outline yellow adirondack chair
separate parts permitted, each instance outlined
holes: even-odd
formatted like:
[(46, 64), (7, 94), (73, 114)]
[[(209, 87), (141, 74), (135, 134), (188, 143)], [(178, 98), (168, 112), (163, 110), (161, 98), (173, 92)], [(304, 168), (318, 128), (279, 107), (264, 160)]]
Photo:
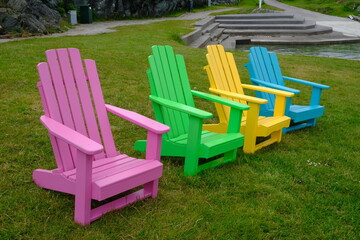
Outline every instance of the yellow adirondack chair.
[[(245, 104), (250, 105), (250, 110), (243, 112), (241, 127), (241, 133), (245, 135), (245, 140), (243, 149), (245, 153), (253, 153), (257, 150), (273, 143), (281, 141), (282, 133), (282, 129), (289, 126), (290, 122), (290, 117), (284, 116), (287, 97), (291, 97), (295, 94), (289, 92), (251, 85), (241, 83), (240, 77), (234, 59), (233, 54), (225, 51), (222, 45), (207, 45), (208, 54), (206, 56), (208, 63), (204, 68), (206, 70), (210, 83), (210, 92), (225, 98)], [(243, 89), (248, 89), (265, 92), (276, 95), (274, 115), (270, 117), (259, 116), (260, 104), (266, 104), (268, 100), (245, 95)], [(230, 112), (228, 107), (215, 103), (219, 118), (219, 123), (215, 124), (207, 124), (203, 126), (204, 130), (221, 133), (226, 132), (229, 121)], [(266, 137), (266, 139), (256, 145), (257, 137)]]

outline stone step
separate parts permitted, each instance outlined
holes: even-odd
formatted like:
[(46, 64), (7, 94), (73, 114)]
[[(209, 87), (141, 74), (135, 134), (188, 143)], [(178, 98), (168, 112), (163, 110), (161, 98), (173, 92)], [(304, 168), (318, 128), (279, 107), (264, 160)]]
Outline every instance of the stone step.
[(215, 17), (214, 16), (210, 16), (205, 18), (201, 20), (200, 20), (195, 23), (195, 26), (205, 28), (211, 24), (214, 23), (215, 19)]
[(211, 39), (212, 41), (218, 39), (222, 34), (225, 29), (223, 28), (217, 28), (215, 31), (210, 34), (211, 35)]
[(321, 26), (316, 25), (316, 27), (309, 29), (225, 29), (223, 33), (231, 35), (248, 36), (261, 35), (265, 36), (270, 35), (286, 35), (303, 36), (316, 35), (320, 34), (331, 33), (333, 28)]
[[(195, 41), (201, 37), (206, 31), (205, 29), (209, 28), (210, 25), (214, 24), (215, 17), (213, 16), (211, 16), (196, 22), (195, 25), (196, 26), (194, 31), (190, 33), (183, 36), (182, 37), (183, 41), (188, 45), (192, 45), (190, 44)], [(217, 29), (218, 23), (215, 23)], [(209, 31), (211, 30), (210, 28)], [(215, 26), (214, 27), (215, 29)]]
[(215, 21), (221, 24), (301, 24), (305, 22), (305, 19), (303, 18), (294, 18), (290, 19), (278, 18), (272, 18), (268, 19), (218, 19)]
[(226, 40), (226, 39), (230, 36), (226, 34), (222, 34), (218, 39), (218, 44), (219, 44)]
[(223, 15), (219, 15), (215, 16), (215, 20), (222, 19), (259, 19), (278, 18), (292, 18), (295, 16), (291, 14), (273, 13), (260, 13), (258, 14), (237, 14)]
[(217, 29), (219, 25), (219, 23), (213, 23), (211, 24), (202, 30), (202, 34), (209, 33), (211, 33)]
[(294, 29), (292, 30), (299, 29), (310, 29), (315, 27), (317, 25), (313, 22), (309, 23), (299, 24), (271, 24), (273, 25), (265, 24), (220, 24), (219, 27), (227, 29), (255, 29), (253, 30), (260, 29)]
[(193, 42), (197, 40), (198, 38), (202, 36), (202, 29), (197, 27), (194, 31), (183, 36), (182, 37), (183, 41), (188, 45), (189, 45)]
[(203, 35), (191, 43), (190, 46), (194, 48), (202, 48), (206, 46), (209, 41), (210, 43), (211, 37), (209, 33), (207, 33)]

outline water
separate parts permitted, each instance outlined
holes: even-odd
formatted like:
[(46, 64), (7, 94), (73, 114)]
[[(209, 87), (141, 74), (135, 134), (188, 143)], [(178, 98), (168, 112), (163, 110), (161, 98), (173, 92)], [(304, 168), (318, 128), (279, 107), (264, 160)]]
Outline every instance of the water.
[[(315, 56), (337, 58), (355, 60), (360, 60), (360, 43), (353, 43), (351, 44), (344, 44), (322, 45), (264, 45), (269, 51), (281, 54), (292, 55), (298, 55)], [(237, 50), (249, 52), (249, 48), (254, 45), (246, 45), (240, 44), (242, 45), (237, 45)]]

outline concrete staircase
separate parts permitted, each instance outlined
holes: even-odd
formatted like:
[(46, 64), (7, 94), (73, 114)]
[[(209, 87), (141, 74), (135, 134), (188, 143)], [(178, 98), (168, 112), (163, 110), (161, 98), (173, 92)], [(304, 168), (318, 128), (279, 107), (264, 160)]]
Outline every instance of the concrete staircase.
[(302, 17), (295, 17), (294, 15), (281, 13), (259, 13), (255, 14), (220, 15), (213, 17), (208, 17), (195, 23), (195, 31), (182, 37), (185, 43), (195, 48), (202, 48), (209, 44), (222, 44), (227, 49), (235, 49), (237, 45), (246, 44), (329, 44), (351, 42), (360, 42), (360, 38), (356, 37), (346, 36), (339, 32), (333, 31), (332, 27), (321, 26), (312, 21), (307, 20)]
[(182, 37), (183, 41), (188, 45), (195, 48), (201, 48), (205, 47), (208, 43), (212, 42), (216, 42), (220, 40), (224, 40), (228, 35), (223, 35), (224, 28), (219, 27), (220, 23), (216, 23), (215, 21), (215, 17), (208, 17), (195, 23), (195, 31), (192, 32)]
[(319, 26), (314, 22), (308, 21), (303, 18), (294, 17), (293, 15), (277, 13), (261, 13), (262, 14), (226, 15), (220, 15), (215, 17), (215, 23), (219, 23), (219, 27), (224, 29), (223, 33), (233, 36), (247, 36), (270, 35), (290, 35), (303, 36), (330, 33), (332, 32), (332, 28), (329, 27)]

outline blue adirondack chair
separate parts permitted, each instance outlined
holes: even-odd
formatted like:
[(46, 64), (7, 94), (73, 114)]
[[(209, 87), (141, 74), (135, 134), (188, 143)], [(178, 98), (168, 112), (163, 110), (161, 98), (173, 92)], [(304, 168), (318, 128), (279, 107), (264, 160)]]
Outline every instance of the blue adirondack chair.
[[(284, 133), (295, 130), (316, 125), (316, 119), (324, 114), (324, 106), (320, 106), (320, 100), (322, 89), (327, 89), (331, 88), (328, 86), (299, 79), (283, 76), (280, 67), (277, 57), (275, 53), (269, 53), (265, 47), (252, 47), (248, 56), (250, 62), (244, 65), (247, 67), (251, 81), (254, 85), (268, 87), (280, 90), (291, 92), (295, 94), (300, 94), (299, 90), (291, 88), (285, 86), (285, 80), (307, 85), (312, 87), (312, 93), (309, 105), (305, 106), (291, 104), (291, 98), (288, 98), (286, 106), (285, 114), (291, 118), (292, 122), (292, 126), (282, 129)], [(275, 97), (273, 94), (257, 91), (256, 92), (256, 97), (267, 99), (269, 103), (261, 105), (260, 115), (265, 116), (272, 116), (274, 111)]]

